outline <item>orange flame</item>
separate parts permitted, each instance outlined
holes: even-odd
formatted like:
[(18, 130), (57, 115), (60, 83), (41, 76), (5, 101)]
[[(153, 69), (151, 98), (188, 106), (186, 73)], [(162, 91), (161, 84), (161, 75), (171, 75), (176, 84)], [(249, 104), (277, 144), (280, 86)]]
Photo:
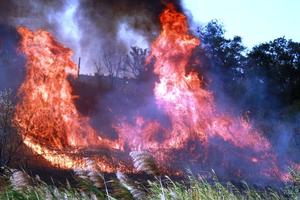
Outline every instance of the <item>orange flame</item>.
[[(219, 138), (237, 148), (248, 148), (260, 157), (253, 157), (249, 156), (246, 159), (254, 163), (267, 162), (269, 170), (265, 170), (263, 173), (269, 176), (281, 176), (280, 170), (278, 169), (276, 157), (272, 154), (271, 145), (267, 139), (265, 138), (245, 120), (241, 118), (236, 118), (221, 113), (216, 109), (214, 99), (212, 93), (204, 89), (203, 85), (199, 78), (197, 73), (193, 72), (187, 74), (186, 68), (191, 55), (194, 48), (200, 44), (199, 40), (189, 33), (187, 21), (186, 17), (181, 13), (177, 12), (173, 5), (169, 4), (160, 17), (162, 28), (162, 32), (152, 44), (151, 49), (151, 53), (147, 60), (155, 59), (154, 72), (159, 76), (159, 81), (156, 83), (154, 91), (157, 105), (161, 108), (171, 121), (171, 128), (164, 127), (155, 121), (151, 121), (140, 123), (138, 119), (135, 125), (122, 122), (115, 127), (121, 136), (132, 149), (142, 149), (150, 151), (158, 157), (163, 159), (167, 159), (169, 154), (175, 149), (182, 149), (188, 146), (188, 141), (199, 141), (204, 148), (210, 145), (211, 138)], [(158, 131), (164, 135), (156, 140), (149, 140), (149, 138), (154, 138)], [(207, 151), (207, 149), (203, 149), (202, 151)], [(164, 155), (161, 157), (162, 151)]]
[[(189, 33), (187, 18), (181, 13), (177, 12), (174, 6), (169, 4), (160, 17), (162, 31), (151, 47), (151, 53), (147, 60), (155, 59), (154, 71), (160, 79), (155, 85), (154, 92), (157, 106), (165, 113), (170, 122), (171, 126), (165, 126), (158, 120), (147, 120), (137, 115), (135, 123), (127, 123), (125, 118), (113, 125), (119, 136), (118, 141), (112, 141), (100, 136), (89, 124), (89, 120), (79, 114), (73, 102), (72, 90), (67, 77), (76, 75), (76, 66), (71, 60), (72, 51), (58, 43), (48, 32), (41, 30), (34, 32), (22, 27), (17, 30), (22, 35), (21, 48), (28, 58), (26, 78), (20, 89), (22, 100), (16, 110), (15, 121), (24, 139), (24, 143), (34, 151), (42, 156), (56, 166), (64, 168), (82, 168), (86, 166), (84, 156), (80, 156), (79, 152), (83, 149), (98, 149), (105, 148), (109, 150), (123, 152), (125, 146), (132, 150), (147, 150), (154, 154), (159, 161), (172, 161), (169, 155), (190, 145), (190, 141), (201, 143), (205, 153), (213, 138), (219, 138), (235, 147), (251, 149), (254, 155), (245, 155), (247, 160), (255, 165), (261, 163), (268, 164), (269, 169), (260, 172), (267, 176), (281, 176), (276, 157), (272, 152), (272, 147), (268, 140), (264, 137), (245, 120), (218, 112), (211, 92), (204, 89), (203, 85), (199, 78), (197, 73), (192, 72), (187, 74), (186, 69), (188, 62), (194, 48), (200, 44), (199, 40)], [(101, 167), (103, 171), (112, 172), (118, 169), (128, 171), (132, 169), (119, 161), (114, 161), (98, 155), (93, 157)], [(196, 161), (207, 159), (210, 155), (206, 154), (206, 158), (195, 155)]]
[[(160, 18), (162, 25), (162, 31), (158, 38), (153, 43), (151, 47), (151, 54), (147, 59), (155, 58), (154, 72), (159, 76), (159, 82), (156, 83), (154, 90), (157, 104), (168, 116), (171, 121), (172, 126), (171, 130), (166, 131), (166, 138), (161, 146), (165, 148), (178, 148), (183, 146), (187, 140), (194, 138), (202, 142), (207, 142), (208, 137), (220, 136), (226, 141), (230, 142), (239, 147), (251, 147), (258, 151), (264, 151), (270, 149), (270, 143), (251, 127), (245, 120), (237, 119), (221, 114), (216, 111), (214, 100), (211, 92), (204, 89), (197, 73), (192, 72), (186, 75), (186, 68), (193, 49), (201, 42), (189, 33), (187, 21), (186, 17), (182, 14), (177, 12), (172, 4), (169, 4), (167, 8), (162, 14)], [(119, 127), (120, 135), (126, 135), (128, 130), (124, 131)], [(136, 131), (133, 127), (128, 128)], [(139, 127), (139, 123), (135, 124)], [(123, 126), (125, 130), (126, 125)]]
[(89, 124), (88, 119), (81, 117), (73, 103), (72, 90), (67, 77), (76, 75), (76, 65), (71, 61), (72, 51), (55, 41), (53, 37), (48, 32), (41, 30), (33, 32), (21, 26), (18, 31), (22, 36), (21, 45), (21, 49), (27, 57), (27, 71), (25, 79), (19, 91), (23, 100), (17, 106), (14, 120), (18, 126), (19, 130), (24, 138), (24, 143), (34, 151), (39, 154), (43, 155), (51, 163), (64, 168), (70, 168), (77, 163), (70, 157), (56, 152), (58, 150), (86, 148), (100, 148), (120, 149), (118, 142), (114, 142), (101, 137), (96, 132)]

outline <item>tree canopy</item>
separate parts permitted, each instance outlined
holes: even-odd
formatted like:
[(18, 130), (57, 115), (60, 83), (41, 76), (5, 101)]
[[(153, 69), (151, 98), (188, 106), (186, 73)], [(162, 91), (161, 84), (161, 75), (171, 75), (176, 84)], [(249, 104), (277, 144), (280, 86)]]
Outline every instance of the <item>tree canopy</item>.
[[(282, 111), (288, 107), (293, 107), (293, 112), (297, 113), (300, 109), (300, 43), (289, 40), (283, 37), (264, 43), (258, 45), (250, 49), (246, 48), (242, 42), (242, 38), (238, 36), (229, 39), (225, 37), (225, 30), (222, 24), (215, 20), (198, 29), (197, 33), (202, 42), (194, 56), (200, 58), (201, 63), (197, 69), (204, 74), (204, 79), (208, 80), (208, 85), (213, 90), (217, 90), (225, 95), (229, 100), (239, 104), (244, 108), (248, 109), (254, 113), (271, 110), (270, 108)], [(218, 77), (214, 79), (209, 77)]]

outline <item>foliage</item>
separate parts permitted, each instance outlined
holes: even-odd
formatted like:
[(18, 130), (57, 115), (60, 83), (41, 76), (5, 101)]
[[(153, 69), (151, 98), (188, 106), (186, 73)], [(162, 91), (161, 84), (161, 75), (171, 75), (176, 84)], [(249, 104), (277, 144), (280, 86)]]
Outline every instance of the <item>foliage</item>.
[(145, 62), (147, 53), (147, 49), (143, 49), (135, 46), (132, 46), (130, 51), (128, 55), (125, 58), (125, 70), (123, 70), (128, 72), (126, 73), (131, 73), (135, 77), (143, 76), (143, 74), (145, 71)]
[(203, 78), (205, 86), (213, 92), (217, 105), (221, 105), (227, 111), (242, 114), (247, 113), (247, 118), (251, 120), (267, 137), (276, 138), (280, 133), (278, 129), (280, 125), (287, 126), (295, 142), (293, 145), (289, 145), (288, 149), (300, 149), (300, 146), (294, 145), (300, 142), (297, 131), (300, 127), (297, 121), (299, 120), (300, 104), (300, 43), (288, 40), (283, 37), (254, 46), (252, 49), (248, 49), (243, 45), (241, 37), (237, 36), (229, 39), (225, 37), (225, 30), (222, 24), (215, 20), (198, 29), (198, 35), (202, 42), (194, 54), (192, 62), (200, 64), (193, 66)]
[[(248, 108), (253, 109), (250, 111), (270, 109), (270, 106), (276, 106), (277, 110), (299, 101), (300, 97), (300, 43), (294, 42), (283, 37), (256, 46), (249, 50), (243, 45), (241, 37), (236, 36), (231, 39), (225, 38), (225, 30), (222, 24), (215, 20), (210, 22), (205, 26), (198, 30), (199, 37), (202, 41), (201, 48), (203, 53), (197, 55), (203, 60), (208, 60), (205, 64), (204, 68), (208, 70), (205, 74), (213, 77), (213, 83), (210, 83), (212, 89), (222, 92), (232, 99), (237, 104), (241, 104), (243, 108)], [(270, 105), (270, 98), (278, 100), (276, 104)]]
[[(33, 178), (24, 172), (17, 171), (18, 176), (23, 175), (21, 176), (29, 177), (27, 181), (27, 187), (24, 187), (24, 181), (19, 181), (20, 186), (16, 185), (16, 182), (11, 182), (14, 184), (10, 184), (9, 179), (13, 180), (7, 176), (1, 178), (6, 182), (6, 186), (0, 190), (0, 199), (85, 199), (107, 199), (111, 200), (118, 199), (145, 199), (154, 200), (158, 199), (173, 200), (188, 200), (209, 199), (213, 200), (218, 199), (230, 199), (234, 200), (243, 199), (270, 199), (274, 200), (285, 199), (299, 199), (300, 196), (299, 185), (295, 185), (287, 184), (283, 189), (261, 188), (254, 188), (243, 182), (237, 186), (229, 182), (225, 183), (222, 183), (214, 176), (212, 180), (207, 180), (201, 177), (190, 176), (186, 179), (181, 181), (173, 181), (170, 177), (165, 176), (162, 184), (159, 180), (152, 181), (146, 180), (142, 183), (138, 183), (128, 178), (126, 175), (118, 173), (117, 176), (122, 176), (119, 181), (113, 178), (106, 182), (110, 185), (107, 189), (96, 186), (93, 182), (85, 179), (77, 178), (77, 184), (71, 186), (71, 185), (68, 181), (64, 184), (58, 186), (54, 184), (48, 184), (40, 180), (39, 177)], [(298, 177), (300, 172), (290, 172), (293, 173), (298, 173)], [(15, 174), (13, 178), (17, 178)], [(129, 194), (133, 192), (133, 195)]]
[(94, 62), (96, 73), (96, 75), (104, 75), (106, 74), (111, 77), (132, 77), (137, 78), (140, 76), (142, 76), (145, 70), (145, 64), (147, 52), (147, 49), (143, 49), (136, 46), (132, 46), (128, 54), (124, 56), (119, 53), (111, 51), (109, 51), (105, 52), (101, 57), (100, 55), (100, 59)]
[(13, 101), (13, 94), (12, 90), (8, 89), (7, 89), (3, 91), (0, 91), (0, 166), (8, 165), (16, 155), (16, 153), (21, 145), (22, 141), (18, 135), (13, 123), (14, 106)]
[(286, 103), (292, 103), (300, 98), (300, 44), (284, 38), (278, 38), (268, 43), (264, 43), (254, 47), (252, 51), (248, 54), (249, 60), (249, 65), (251, 68), (252, 73), (257, 73), (267, 78), (266, 80), (268, 89), (270, 94), (274, 94)]
[[(224, 96), (251, 113), (254, 119), (270, 111), (281, 113), (281, 116), (298, 116), (300, 109), (300, 43), (294, 42), (283, 37), (256, 46), (249, 50), (243, 45), (241, 37), (237, 36), (229, 39), (225, 37), (225, 28), (217, 21), (212, 21), (198, 31), (198, 35), (202, 42), (193, 55), (196, 66), (192, 62), (193, 70), (198, 70), (206, 82), (205, 86), (212, 90), (218, 90), (216, 98), (220, 101), (224, 101)], [(300, 199), (300, 176), (298, 171), (291, 170), (292, 183), (287, 183), (284, 189), (254, 188), (244, 183), (238, 187), (231, 183), (221, 183), (216, 177), (212, 180), (207, 180), (201, 177), (190, 176), (185, 181), (174, 181), (168, 177), (162, 179), (153, 159), (143, 152), (132, 152), (131, 155), (138, 170), (143, 170), (154, 176), (154, 181), (146, 181), (142, 183), (132, 180), (126, 175), (119, 172), (116, 178), (107, 181), (103, 174), (94, 169), (76, 172), (76, 184), (72, 186), (68, 184), (59, 186), (48, 184), (36, 178), (29, 177), (25, 172), (18, 171), (0, 178), (7, 185), (0, 190), (0, 199), (133, 199), (211, 199)], [(123, 56), (112, 52), (105, 52), (95, 64), (98, 76), (107, 73), (113, 85), (114, 78), (130, 75), (138, 79), (145, 78), (145, 61), (147, 54), (147, 50), (136, 47), (132, 47), (128, 55)], [(5, 90), (0, 93), (0, 166), (8, 165), (18, 149), (21, 141), (17, 134), (12, 122), (14, 110), (12, 90)], [(271, 99), (276, 99), (279, 101), (275, 103)], [(200, 59), (200, 63), (195, 62)], [(212, 82), (208, 77), (212, 78)]]
[[(245, 181), (235, 185), (229, 182), (225, 183), (220, 182), (213, 171), (209, 180), (199, 176), (190, 175), (185, 178), (181, 178), (181, 181), (173, 181), (169, 176), (164, 176), (164, 179), (159, 179), (155, 176), (150, 180), (146, 179), (141, 182), (137, 181), (118, 171), (115, 178), (113, 177), (105, 181), (104, 174), (100, 172), (98, 167), (94, 162), (90, 161), (85, 171), (75, 171), (74, 175), (76, 182), (71, 185), (67, 180), (65, 184), (58, 185), (53, 183), (49, 184), (41, 180), (37, 175), (35, 178), (29, 176), (25, 171), (11, 170), (7, 171), (4, 176), (0, 177), (0, 181), (6, 185), (0, 189), (0, 199), (74, 199), (109, 199), (107, 200), (122, 199), (126, 200), (133, 199), (145, 199), (154, 200), (158, 199), (171, 200), (188, 200), (209, 199), (213, 200), (218, 199), (230, 199), (234, 200), (243, 199), (270, 199), (274, 200), (285, 199), (299, 199), (300, 195), (300, 186), (299, 171), (291, 168), (290, 173), (291, 181), (287, 183), (283, 189), (261, 188), (256, 188), (249, 186)], [(150, 166), (157, 169), (155, 161), (144, 152), (132, 152), (134, 158), (139, 157), (137, 167), (141, 170), (147, 170), (144, 172), (149, 173), (149, 168), (142, 168), (139, 166)], [(151, 174), (153, 170), (150, 170)]]

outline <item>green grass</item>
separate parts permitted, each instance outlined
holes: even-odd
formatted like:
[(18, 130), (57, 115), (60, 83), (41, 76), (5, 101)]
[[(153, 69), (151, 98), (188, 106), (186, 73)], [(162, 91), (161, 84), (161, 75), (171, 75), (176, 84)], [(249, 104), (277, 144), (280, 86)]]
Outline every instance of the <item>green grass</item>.
[[(72, 183), (72, 186), (67, 182), (58, 186), (55, 184), (47, 184), (38, 178), (31, 178), (24, 173), (28, 180), (18, 181), (19, 187), (13, 182), (11, 177), (7, 176), (2, 176), (2, 187), (0, 195), (0, 199), (31, 199), (35, 200), (48, 199), (46, 200), (55, 199), (59, 200), (64, 199), (111, 199), (135, 199), (143, 199), (156, 200), (160, 199), (173, 200), (196, 200), (200, 199), (219, 200), (231, 200), (245, 199), (249, 200), (266, 199), (300, 199), (299, 182), (292, 182), (281, 189), (273, 190), (269, 188), (265, 189), (255, 189), (243, 182), (241, 186), (237, 187), (230, 183), (221, 183), (215, 178), (209, 181), (201, 178), (196, 178), (193, 176), (188, 177), (185, 181), (174, 181), (170, 178), (165, 176), (161, 178), (157, 177), (152, 181), (146, 180), (141, 184), (127, 177), (120, 180), (112, 178), (108, 180), (103, 179), (103, 175), (101, 175), (103, 184), (95, 184), (92, 179), (76, 177), (76, 183)], [(299, 172), (292, 171), (291, 173), (295, 179), (295, 181), (299, 181)], [(134, 188), (135, 193), (132, 192)]]
[(31, 177), (24, 171), (6, 169), (4, 174), (0, 178), (0, 199), (17, 200), (25, 199), (40, 200), (44, 199), (51, 200), (67, 200), (104, 199), (113, 200), (117, 199), (124, 200), (136, 199), (153, 200), (254, 200), (264, 199), (271, 200), (285, 199), (300, 200), (300, 172), (290, 168), (290, 173), (291, 181), (279, 189), (253, 187), (245, 182), (241, 182), (237, 186), (229, 182), (220, 182), (213, 171), (209, 180), (199, 176), (190, 175), (178, 181), (174, 181), (170, 177), (162, 175), (155, 161), (151, 155), (146, 152), (130, 152), (136, 170), (147, 174), (151, 180), (137, 180), (129, 177), (121, 172), (117, 172), (115, 176), (109, 178), (99, 170), (97, 163), (88, 160), (86, 170), (78, 170), (74, 172), (74, 178), (71, 185), (67, 180), (64, 184), (58, 184), (53, 181), (50, 184), (43, 181), (38, 177)]
[[(172, 199), (196, 200), (200, 199), (217, 200), (217, 199), (224, 200), (253, 199), (253, 200), (264, 199), (295, 199), (300, 198), (299, 194), (294, 187), (289, 189), (289, 194), (284, 191), (275, 191), (270, 189), (266, 189), (260, 190), (249, 187), (245, 182), (242, 189), (237, 187), (230, 183), (222, 184), (219, 182), (208, 183), (206, 180), (197, 180), (194, 178), (190, 178), (188, 183), (180, 183), (169, 180), (169, 184), (164, 188), (165, 199)], [(162, 193), (159, 184), (155, 183), (151, 183), (150, 191), (148, 199), (159, 199)]]

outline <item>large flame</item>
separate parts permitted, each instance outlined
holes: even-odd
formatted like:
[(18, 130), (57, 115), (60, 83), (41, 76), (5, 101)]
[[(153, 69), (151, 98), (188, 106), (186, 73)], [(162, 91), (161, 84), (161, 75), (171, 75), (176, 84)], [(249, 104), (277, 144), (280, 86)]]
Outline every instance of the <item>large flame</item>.
[[(84, 156), (80, 155), (81, 150), (98, 149), (107, 149), (111, 151), (123, 152), (126, 146), (126, 150), (147, 150), (156, 156), (163, 164), (170, 163), (162, 168), (172, 168), (172, 162), (178, 161), (173, 157), (176, 152), (188, 150), (188, 155), (198, 163), (211, 160), (210, 148), (221, 148), (224, 154), (220, 160), (224, 166), (229, 165), (225, 160), (230, 160), (227, 156), (234, 156), (242, 160), (247, 160), (243, 163), (249, 164), (265, 176), (282, 177), (276, 156), (272, 152), (272, 147), (268, 140), (264, 137), (245, 120), (241, 118), (233, 117), (228, 114), (219, 112), (215, 105), (213, 94), (205, 89), (197, 74), (193, 72), (187, 73), (187, 65), (194, 48), (200, 44), (199, 40), (189, 33), (186, 17), (181, 13), (177, 12), (174, 6), (169, 4), (160, 17), (162, 30), (157, 39), (153, 42), (148, 61), (155, 59), (154, 72), (160, 80), (155, 84), (154, 92), (157, 107), (165, 114), (169, 121), (166, 125), (159, 120), (148, 120), (142, 116), (137, 116), (134, 123), (127, 122), (124, 118), (112, 125), (119, 135), (118, 140), (112, 141), (104, 138), (89, 125), (89, 120), (79, 114), (73, 102), (72, 90), (67, 77), (76, 75), (77, 67), (71, 60), (72, 51), (57, 42), (48, 32), (41, 30), (33, 32), (23, 27), (17, 28), (22, 37), (21, 49), (27, 57), (27, 72), (25, 80), (20, 89), (22, 99), (16, 110), (15, 121), (24, 139), (24, 143), (34, 151), (42, 156), (54, 165), (63, 168), (77, 168), (86, 166)], [(103, 171), (112, 172), (118, 169), (126, 170), (131, 169), (114, 158), (110, 160), (105, 156), (98, 154), (92, 157), (99, 165)], [(198, 155), (200, 151), (190, 151), (197, 148), (195, 144), (200, 144), (202, 154)]]
[[(208, 142), (209, 137), (220, 137), (238, 147), (248, 147), (263, 152), (271, 148), (270, 143), (250, 126), (244, 119), (236, 119), (217, 112), (212, 93), (204, 89), (197, 73), (192, 72), (186, 75), (186, 68), (193, 49), (201, 42), (189, 33), (186, 17), (182, 14), (177, 12), (172, 4), (169, 4), (167, 9), (163, 12), (160, 18), (162, 25), (162, 31), (158, 38), (154, 41), (151, 47), (151, 54), (148, 59), (155, 58), (154, 72), (159, 76), (159, 82), (156, 83), (154, 91), (157, 105), (166, 113), (171, 122), (171, 128), (165, 129), (165, 136), (163, 141), (157, 141), (157, 144), (150, 144), (146, 137), (141, 137), (142, 141), (138, 141), (135, 145), (135, 140), (130, 139), (127, 142), (131, 143), (132, 147), (145, 148), (149, 148), (153, 146), (167, 148), (179, 148), (184, 146), (185, 142), (193, 138), (203, 143)], [(146, 134), (149, 125), (153, 127), (153, 135), (156, 130), (160, 130), (156, 122), (149, 122), (147, 126), (144, 121), (137, 117), (136, 128), (132, 127), (125, 127), (130, 125), (123, 124), (124, 132), (120, 126), (120, 132), (121, 136), (132, 138), (131, 136), (128, 137), (128, 132), (132, 132), (132, 136), (137, 135), (136, 132), (141, 132), (138, 134)], [(145, 129), (141, 128), (144, 123)]]
[[(73, 76), (77, 74), (77, 66), (71, 61), (72, 51), (55, 41), (51, 34), (43, 30), (32, 32), (23, 26), (17, 29), (22, 36), (21, 45), (21, 49), (27, 57), (27, 70), (25, 80), (19, 90), (22, 100), (17, 106), (15, 116), (15, 121), (24, 139), (24, 143), (37, 153), (42, 155), (53, 164), (65, 168), (69, 168), (76, 167), (81, 161), (59, 151), (74, 151), (84, 148), (100, 148), (119, 149), (120, 147), (117, 142), (110, 141), (100, 136), (95, 131), (89, 124), (87, 118), (80, 116), (73, 102), (72, 90), (68, 80), (68, 76)], [(104, 165), (103, 168), (109, 168)]]
[[(146, 121), (138, 115), (135, 124), (121, 122), (116, 127), (120, 135), (132, 149), (141, 149), (150, 151), (159, 158), (174, 162), (174, 157), (168, 157), (179, 150), (189, 148), (191, 141), (200, 143), (205, 156), (198, 156), (198, 162), (211, 159), (208, 150), (209, 146), (212, 146), (216, 140), (222, 140), (220, 144), (228, 157), (223, 159), (223, 161), (230, 160), (230, 148), (232, 147), (239, 151), (246, 149), (252, 153), (236, 152), (234, 156), (239, 156), (251, 164), (269, 166), (260, 170), (263, 175), (280, 177), (282, 176), (277, 164), (276, 156), (273, 155), (270, 142), (257, 131), (243, 118), (235, 118), (217, 111), (212, 93), (204, 89), (203, 85), (199, 78), (197, 73), (193, 72), (187, 73), (187, 65), (193, 50), (200, 42), (198, 39), (189, 33), (187, 21), (186, 17), (181, 13), (177, 12), (173, 5), (170, 3), (160, 17), (162, 28), (162, 32), (152, 44), (151, 49), (151, 53), (147, 60), (155, 59), (154, 72), (159, 76), (159, 81), (156, 83), (154, 91), (157, 105), (168, 117), (172, 126), (164, 126), (156, 121)], [(198, 155), (187, 155), (194, 159)], [(229, 150), (224, 144), (230, 144)]]

